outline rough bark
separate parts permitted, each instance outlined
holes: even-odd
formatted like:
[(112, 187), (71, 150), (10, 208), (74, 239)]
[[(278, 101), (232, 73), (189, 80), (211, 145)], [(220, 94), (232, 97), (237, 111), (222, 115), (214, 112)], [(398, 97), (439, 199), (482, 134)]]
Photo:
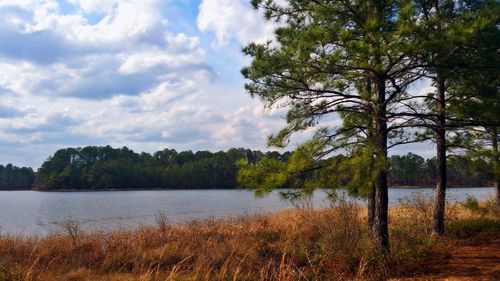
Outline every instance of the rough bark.
[(498, 129), (494, 128), (492, 132), (492, 162), (493, 170), (494, 182), (494, 186), (496, 190), (496, 199), (497, 207), (500, 208), (500, 170), (498, 141)]
[(444, 232), (445, 209), (447, 181), (446, 162), (446, 133), (445, 88), (445, 84), (444, 80), (438, 77), (437, 81), (436, 110), (438, 116), (437, 121), (436, 139), (437, 159), (438, 164), (437, 167), (437, 180), (435, 192), (435, 205), (434, 209), (433, 232), (438, 235), (442, 235)]
[(385, 84), (385, 80), (382, 76), (377, 79), (377, 90), (376, 127), (375, 146), (376, 144), (376, 157), (380, 157), (383, 159), (378, 159), (376, 168), (377, 174), (374, 191), (374, 212), (371, 232), (381, 249), (388, 253), (389, 249), (388, 220), (388, 195), (387, 172), (385, 165), (387, 158), (387, 137), (388, 133), (386, 116), (385, 95), (386, 91)]

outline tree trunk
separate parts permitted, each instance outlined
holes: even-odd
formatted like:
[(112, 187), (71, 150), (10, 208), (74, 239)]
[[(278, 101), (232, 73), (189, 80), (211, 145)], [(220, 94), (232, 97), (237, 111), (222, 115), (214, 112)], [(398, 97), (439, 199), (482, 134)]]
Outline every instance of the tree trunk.
[(500, 208), (500, 174), (499, 159), (498, 138), (498, 128), (493, 128), (492, 133), (492, 162), (493, 172), (494, 186), (496, 190), (496, 199), (497, 207)]
[[(373, 139), (376, 177), (374, 189), (374, 206), (373, 223), (370, 232), (375, 242), (386, 256), (389, 252), (388, 217), (388, 197), (387, 174), (387, 139), (388, 135), (386, 109), (386, 84), (387, 77), (383, 73), (378, 73), (374, 78), (376, 97), (375, 105), (373, 109), (374, 111), (372, 115), (374, 117), (375, 127)], [(380, 42), (375, 43), (375, 64), (382, 67), (382, 50)], [(375, 6), (378, 16), (378, 22), (382, 27), (385, 21), (383, 8), (385, 6), (380, 4)]]
[(444, 79), (440, 78), (438, 74), (437, 83), (436, 109), (438, 117), (436, 136), (437, 160), (437, 177), (435, 205), (434, 213), (433, 232), (438, 235), (442, 235), (444, 232), (445, 209), (447, 180), (446, 163), (446, 134), (445, 89), (445, 84)]
[(380, 77), (377, 81), (377, 96), (376, 121), (375, 150), (377, 178), (376, 179), (373, 197), (374, 205), (373, 224), (372, 222), (371, 232), (376, 242), (384, 252), (389, 252), (388, 219), (388, 196), (387, 173), (387, 127), (386, 113), (385, 96), (385, 79)]

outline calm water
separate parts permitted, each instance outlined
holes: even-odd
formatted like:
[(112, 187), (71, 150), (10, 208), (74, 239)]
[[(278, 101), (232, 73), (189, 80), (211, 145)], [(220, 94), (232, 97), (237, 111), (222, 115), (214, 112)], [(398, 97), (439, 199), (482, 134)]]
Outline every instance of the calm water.
[[(167, 216), (170, 221), (177, 222), (182, 222), (196, 219), (214, 217), (233, 217), (243, 215), (270, 212), (294, 207), (289, 201), (282, 200), (277, 192), (263, 198), (257, 198), (250, 192), (243, 190), (166, 190), (162, 191), (121, 191), (99, 192), (46, 192), (24, 191), (0, 191), (0, 224), (2, 233), (43, 234), (62, 230), (61, 223), (69, 218), (76, 219), (86, 230), (107, 230), (121, 228), (130, 228), (145, 224), (155, 223), (155, 214), (161, 212)], [(474, 196), (479, 199), (486, 199), (494, 196), (494, 188), (463, 188), (459, 189), (449, 189), (447, 199), (451, 202), (459, 202), (465, 200), (467, 194)], [(390, 204), (395, 205), (403, 198), (408, 196), (417, 191), (431, 194), (433, 189), (389, 189)], [(317, 192), (313, 197), (312, 202), (315, 207), (328, 206), (329, 202), (323, 192)]]

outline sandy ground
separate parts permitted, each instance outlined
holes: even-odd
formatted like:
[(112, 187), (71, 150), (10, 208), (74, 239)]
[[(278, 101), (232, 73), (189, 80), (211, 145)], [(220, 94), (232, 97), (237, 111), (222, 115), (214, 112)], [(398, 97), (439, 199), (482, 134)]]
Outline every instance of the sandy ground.
[(449, 246), (449, 256), (436, 258), (439, 261), (434, 264), (425, 275), (412, 278), (398, 279), (401, 280), (447, 280), (474, 281), (491, 280), (500, 281), (500, 237), (478, 237), (471, 240), (462, 240), (452, 241)]

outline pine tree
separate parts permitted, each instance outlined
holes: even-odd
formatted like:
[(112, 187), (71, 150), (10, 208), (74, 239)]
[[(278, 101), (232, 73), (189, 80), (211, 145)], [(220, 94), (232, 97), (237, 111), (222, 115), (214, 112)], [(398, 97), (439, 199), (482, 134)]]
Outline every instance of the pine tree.
[[(481, 98), (481, 92), (461, 92), (452, 89), (468, 80), (477, 72), (491, 71), (492, 69), (484, 59), (491, 56), (491, 50), (485, 51), (488, 47), (482, 46), (478, 40), (482, 33), (488, 30), (497, 30), (498, 18), (494, 11), (498, 11), (498, 1), (463, 1), (441, 0), (423, 0), (414, 2), (420, 18), (416, 31), (421, 37), (422, 60), (422, 65), (425, 70), (426, 77), (432, 80), (436, 91), (425, 99), (428, 106), (424, 112), (412, 113), (416, 127), (420, 126), (428, 129), (428, 138), (433, 140), (436, 144), (437, 160), (437, 172), (436, 195), (433, 228), (434, 232), (439, 235), (444, 234), (444, 221), (447, 180), (447, 169), (446, 165), (447, 149), (452, 149), (456, 144), (460, 147), (464, 146), (463, 140), (457, 143), (447, 142), (447, 132), (457, 137), (456, 130), (480, 125), (480, 118), (472, 118), (472, 114), (467, 118), (456, 116), (458, 108), (462, 108), (469, 103), (462, 102), (474, 98)], [(476, 86), (488, 81), (479, 79), (476, 83)]]
[(450, 92), (457, 98), (451, 100), (451, 107), (458, 121), (470, 125), (464, 128), (459, 140), (464, 148), (469, 151), (468, 155), (473, 157), (488, 158), (492, 168), (493, 182), (497, 192), (497, 204), (500, 208), (500, 157), (499, 152), (500, 124), (500, 58), (499, 54), (500, 46), (500, 31), (498, 27), (500, 23), (500, 4), (496, 1), (474, 1), (474, 18), (481, 24), (470, 40), (467, 55), (463, 55), (456, 59), (462, 64), (469, 66), (458, 69), (451, 78)]
[[(357, 164), (354, 178), (357, 183), (362, 183), (360, 192), (368, 196), (369, 216), (369, 232), (384, 251), (389, 249), (388, 226), (387, 152), (390, 147), (409, 141), (398, 121), (400, 110), (399, 103), (407, 98), (406, 87), (421, 77), (416, 70), (418, 60), (417, 37), (413, 31), (416, 20), (415, 6), (409, 1), (386, 0), (348, 1), (288, 1), (258, 0), (253, 2), (254, 6), (262, 10), (268, 19), (277, 21), (280, 27), (276, 31), (276, 41), (265, 44), (249, 44), (243, 51), (254, 59), (250, 66), (242, 70), (243, 75), (251, 81), (245, 86), (251, 95), (259, 97), (267, 107), (284, 107), (288, 108), (287, 126), (278, 133), (269, 137), (269, 144), (279, 147), (287, 146), (292, 134), (314, 127), (319, 127), (314, 137), (298, 149), (290, 159), (292, 164), (286, 166), (270, 160), (260, 166), (273, 172), (274, 179), (260, 183), (275, 186), (287, 182), (287, 175), (294, 175), (298, 172), (309, 172), (315, 169), (330, 170), (338, 166), (338, 161), (326, 162), (306, 160), (312, 158), (321, 159), (341, 149), (351, 151), (351, 162)], [(343, 125), (336, 127), (322, 126), (321, 121), (332, 115), (342, 117)], [(252, 169), (243, 170), (240, 180), (248, 183)], [(308, 183), (314, 188), (334, 181), (323, 180), (320, 184)], [(322, 163), (316, 167), (307, 167), (312, 163)]]

